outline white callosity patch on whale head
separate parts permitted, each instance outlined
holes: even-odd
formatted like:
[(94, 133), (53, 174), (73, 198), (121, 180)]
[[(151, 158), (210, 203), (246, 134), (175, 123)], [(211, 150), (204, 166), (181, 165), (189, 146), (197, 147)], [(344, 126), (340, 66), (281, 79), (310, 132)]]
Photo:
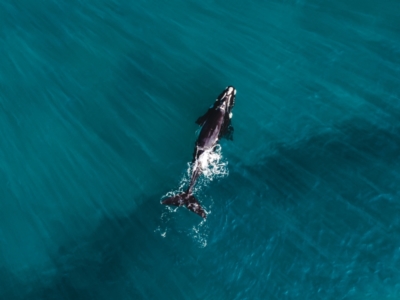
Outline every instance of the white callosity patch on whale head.
[(233, 113), (231, 111), (229, 114), (229, 118), (231, 119), (233, 117)]
[(231, 93), (235, 91), (236, 90), (232, 87), (229, 87), (228, 92), (228, 94), (233, 94)]

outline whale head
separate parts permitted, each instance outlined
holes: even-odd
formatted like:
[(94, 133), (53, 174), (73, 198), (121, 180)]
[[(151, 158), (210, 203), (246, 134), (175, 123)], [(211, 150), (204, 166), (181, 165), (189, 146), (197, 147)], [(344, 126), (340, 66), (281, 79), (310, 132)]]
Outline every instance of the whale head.
[(230, 113), (235, 103), (236, 91), (236, 89), (232, 86), (227, 86), (224, 91), (220, 94), (216, 100), (218, 104), (218, 108), (219, 107)]

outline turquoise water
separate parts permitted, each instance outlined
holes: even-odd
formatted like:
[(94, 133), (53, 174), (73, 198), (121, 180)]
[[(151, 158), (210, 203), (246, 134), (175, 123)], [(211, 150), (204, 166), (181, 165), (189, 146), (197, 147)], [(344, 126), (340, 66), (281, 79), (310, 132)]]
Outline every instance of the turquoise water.
[[(0, 299), (400, 299), (400, 39), (400, 4), (397, 0), (371, 1), (344, 0), (254, 1), (108, 1), (54, 1), (0, 0), (0, 193)], [(206, 222), (183, 208), (172, 211), (159, 203), (164, 195), (177, 190), (185, 178), (198, 128), (194, 122), (213, 102), (226, 85), (234, 85), (238, 91), (233, 115), (234, 141), (221, 140), (221, 164), (225, 164), (228, 175), (212, 177), (199, 183), (196, 196), (210, 213)]]

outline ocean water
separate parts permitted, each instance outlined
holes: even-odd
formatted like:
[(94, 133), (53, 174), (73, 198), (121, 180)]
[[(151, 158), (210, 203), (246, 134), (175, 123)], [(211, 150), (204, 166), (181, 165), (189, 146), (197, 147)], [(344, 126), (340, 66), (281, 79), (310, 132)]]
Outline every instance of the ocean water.
[[(400, 299), (400, 2), (395, 0), (372, 1), (346, 0), (199, 1), (53, 0), (29, 1), (0, 0), (0, 299), (388, 299)], [(234, 85), (238, 92), (233, 113), (234, 141), (222, 140), (213, 171), (200, 180), (195, 195), (209, 212), (206, 222), (184, 208), (172, 210), (160, 204), (162, 197), (175, 192), (185, 184), (198, 128), (194, 122), (213, 102), (226, 85)]]

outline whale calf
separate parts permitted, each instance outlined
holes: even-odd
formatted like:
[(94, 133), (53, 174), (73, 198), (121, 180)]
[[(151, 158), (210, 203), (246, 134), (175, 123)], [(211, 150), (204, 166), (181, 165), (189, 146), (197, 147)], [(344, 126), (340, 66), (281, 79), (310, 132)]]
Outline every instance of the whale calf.
[(185, 192), (166, 199), (162, 201), (162, 204), (177, 206), (185, 206), (191, 211), (206, 219), (206, 213), (198, 201), (192, 193), (197, 180), (203, 171), (202, 160), (207, 159), (207, 154), (212, 151), (222, 137), (232, 140), (233, 138), (233, 128), (231, 123), (232, 115), (232, 109), (235, 103), (236, 89), (232, 86), (227, 86), (224, 90), (218, 97), (213, 105), (208, 110), (205, 114), (197, 119), (196, 123), (201, 126), (201, 130), (196, 141), (193, 155), (191, 179), (189, 186)]

